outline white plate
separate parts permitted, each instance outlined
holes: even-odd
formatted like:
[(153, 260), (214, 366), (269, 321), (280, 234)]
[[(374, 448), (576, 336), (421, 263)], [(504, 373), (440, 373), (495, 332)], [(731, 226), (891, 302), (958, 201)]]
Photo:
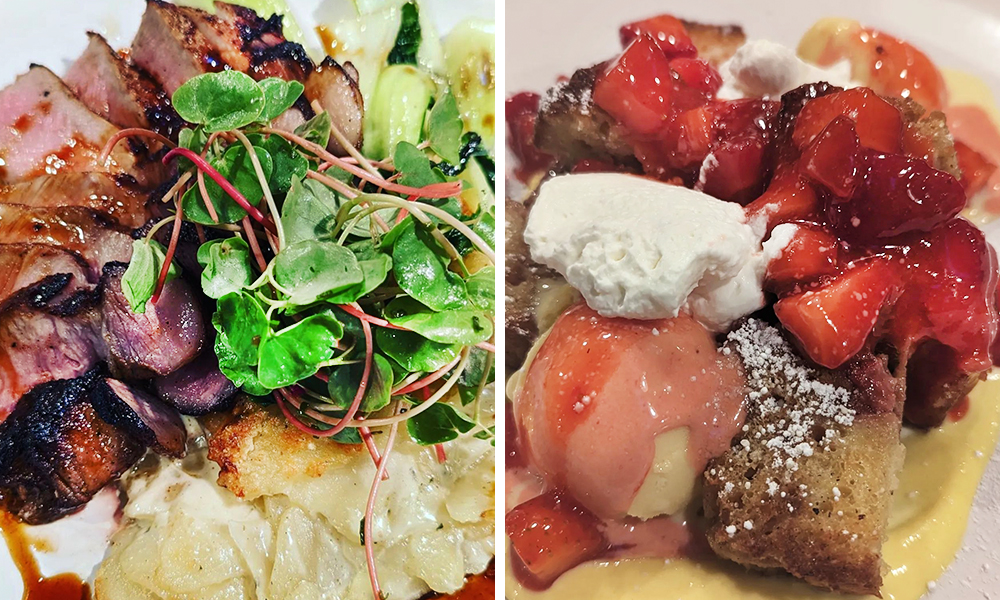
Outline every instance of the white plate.
[[(996, 0), (868, 0), (810, 1), (776, 0), (693, 0), (686, 2), (655, 0), (506, 0), (506, 94), (527, 90), (541, 92), (552, 84), (556, 77), (607, 59), (619, 51), (618, 27), (626, 22), (666, 12), (691, 20), (722, 24), (741, 24), (750, 38), (766, 38), (794, 48), (805, 31), (818, 19), (829, 15), (853, 18), (908, 40), (926, 52), (938, 65), (973, 73), (987, 82), (996, 97), (1000, 98), (1000, 5)], [(926, 597), (933, 600), (966, 600), (1000, 594), (1000, 480), (1000, 452), (996, 452), (979, 490), (962, 550), (955, 562)]]
[[(33, 63), (46, 65), (58, 74), (63, 73), (85, 48), (87, 30), (101, 32), (115, 48), (127, 47), (137, 29), (146, 3), (141, 0), (0, 0), (0, 20), (5, 30), (0, 46), (0, 87), (6, 86)], [(40, 568), (45, 576), (70, 571), (88, 578), (103, 556), (107, 538), (114, 528), (115, 495), (104, 493), (81, 513), (41, 528), (33, 528), (30, 536), (47, 540), (56, 552), (39, 555)], [(494, 18), (494, 0), (420, 0), (421, 7), (431, 15), (439, 32), (448, 32), (460, 21), (469, 17)], [(344, 14), (334, 9), (334, 5), (354, 0), (288, 0), (297, 21), (307, 35), (307, 46), (321, 47), (313, 32), (314, 26), (322, 22), (322, 15)], [(21, 579), (4, 544), (0, 541), (0, 600), (20, 600), (22, 593)]]

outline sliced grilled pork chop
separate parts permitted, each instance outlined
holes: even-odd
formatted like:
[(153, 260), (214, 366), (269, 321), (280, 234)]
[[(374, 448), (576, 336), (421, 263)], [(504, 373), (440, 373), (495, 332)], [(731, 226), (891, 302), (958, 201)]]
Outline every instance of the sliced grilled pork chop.
[[(362, 122), (364, 114), (363, 98), (358, 83), (358, 73), (350, 62), (342, 66), (328, 56), (313, 72), (305, 82), (305, 93), (308, 98), (319, 103), (323, 110), (329, 113), (334, 124), (356, 148), (360, 149), (363, 141), (362, 130)], [(330, 150), (342, 156), (347, 153), (336, 140), (330, 139)]]
[(21, 396), (36, 385), (56, 379), (78, 377), (99, 362), (108, 362), (114, 375), (139, 379), (167, 375), (196, 359), (204, 344), (204, 322), (188, 285), (183, 279), (175, 279), (166, 285), (158, 303), (148, 305), (145, 314), (133, 314), (122, 296), (119, 282), (125, 266), (117, 262), (107, 268), (107, 273), (97, 291), (79, 293), (65, 301), (59, 301), (68, 279), (63, 275), (53, 275), (15, 294), (0, 306), (0, 420), (10, 412)]
[(222, 2), (215, 2), (215, 15), (195, 8), (176, 7), (192, 21), (230, 67), (247, 73), (256, 79), (275, 77), (288, 80), (304, 80), (312, 72), (313, 64), (302, 46), (284, 39), (282, 17), (277, 14), (266, 20), (250, 9)]
[(65, 249), (43, 244), (0, 244), (0, 303), (5, 301), (17, 292), (38, 283), (52, 275), (61, 274), (70, 279), (62, 293), (65, 298), (82, 289), (92, 289), (98, 281), (91, 276), (89, 265), (78, 255)]
[(125, 60), (122, 56), (115, 52), (101, 35), (91, 32), (89, 36), (90, 42), (86, 50), (71, 67), (65, 77), (66, 84), (93, 112), (122, 128), (140, 128), (151, 129), (173, 139), (184, 123), (173, 109), (168, 96), (157, 82)]
[(118, 477), (142, 456), (145, 446), (130, 434), (109, 424), (99, 416), (91, 401), (91, 395), (100, 378), (96, 369), (77, 378), (52, 381), (39, 386), (24, 397), (10, 417), (0, 424), (0, 505), (30, 524), (46, 523), (78, 510), (108, 483)]
[(215, 15), (196, 9), (176, 6), (161, 0), (147, 0), (147, 8), (132, 44), (131, 57), (134, 63), (147, 72), (171, 95), (188, 79), (207, 72), (215, 72), (228, 68), (245, 72), (258, 79), (269, 77), (304, 80), (312, 70), (313, 66), (301, 45), (285, 40), (282, 31), (281, 18), (276, 16), (266, 20), (259, 17), (251, 10), (217, 2)]
[(0, 204), (0, 239), (7, 243), (45, 244), (58, 247), (79, 254), (90, 266), (92, 275), (99, 276), (104, 265), (113, 261), (127, 261), (131, 258), (132, 240), (126, 229), (110, 222), (97, 212), (84, 207), (30, 208), (20, 205)]
[(131, 60), (159, 82), (169, 96), (188, 80), (203, 73), (221, 71), (227, 66), (215, 49), (193, 23), (174, 6), (161, 0), (147, 0), (147, 6), (138, 31), (132, 43)]
[(138, 228), (148, 220), (150, 215), (146, 208), (147, 194), (143, 192), (137, 182), (128, 175), (93, 172), (74, 172), (55, 175), (45, 175), (18, 184), (0, 187), (0, 204), (12, 204), (35, 208), (52, 208), (78, 206), (93, 210), (128, 228)]
[(176, 410), (120, 381), (106, 377), (98, 367), (76, 378), (52, 381), (36, 387), (23, 397), (10, 417), (0, 424), (0, 504), (30, 524), (47, 523), (82, 508), (100, 489), (117, 478), (141, 457), (147, 445), (166, 455), (179, 456), (184, 454), (186, 435), (182, 420)]
[(142, 143), (132, 140), (118, 144), (105, 164), (98, 164), (98, 156), (109, 139), (119, 131), (117, 127), (92, 112), (78, 100), (60, 79), (47, 69), (36, 65), (0, 93), (0, 184), (18, 183), (41, 175), (78, 171), (128, 172), (144, 184), (157, 184), (163, 178), (163, 167), (146, 159), (146, 148)]

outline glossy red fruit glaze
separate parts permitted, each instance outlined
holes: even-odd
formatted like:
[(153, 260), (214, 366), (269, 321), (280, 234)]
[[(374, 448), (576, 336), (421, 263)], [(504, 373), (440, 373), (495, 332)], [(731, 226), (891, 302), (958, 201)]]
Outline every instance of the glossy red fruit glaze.
[(970, 197), (983, 189), (998, 167), (990, 161), (981, 153), (973, 149), (963, 142), (956, 140), (954, 144), (962, 176), (960, 182)]
[(777, 224), (795, 221), (812, 221), (821, 215), (822, 207), (819, 199), (811, 183), (795, 171), (788, 169), (776, 175), (772, 180), (767, 190), (758, 198), (745, 207), (749, 220), (764, 219), (768, 233)]
[(649, 36), (639, 36), (626, 48), (624, 52), (594, 84), (593, 101), (634, 134), (647, 135), (655, 133), (665, 125), (672, 113), (671, 102), (674, 81), (667, 59)]
[(722, 84), (722, 78), (718, 71), (705, 60), (694, 58), (677, 58), (670, 61), (670, 67), (677, 75), (681, 83), (689, 87), (713, 96), (718, 91)]
[(611, 162), (594, 159), (584, 159), (577, 162), (571, 169), (571, 173), (613, 172), (623, 171), (618, 166)]
[(535, 173), (547, 171), (554, 164), (554, 158), (538, 149), (534, 141), (535, 130), (540, 100), (540, 96), (534, 93), (524, 92), (510, 97), (505, 102), (505, 117), (509, 133), (507, 143), (513, 154), (518, 159), (519, 165), (516, 175), (523, 180)]
[(746, 204), (760, 195), (770, 170), (768, 147), (774, 122), (780, 109), (780, 103), (757, 99), (744, 99), (719, 104), (715, 108), (715, 119), (709, 156), (703, 166), (695, 188), (720, 199)]
[(810, 101), (798, 115), (793, 135), (793, 141), (799, 149), (807, 147), (836, 117), (843, 115), (854, 121), (857, 134), (862, 145), (882, 152), (893, 153), (900, 152), (902, 145), (903, 123), (900, 111), (867, 88), (855, 88), (830, 94)]
[(820, 288), (812, 289), (782, 298), (774, 306), (775, 313), (782, 324), (796, 339), (805, 353), (816, 363), (827, 368), (838, 368), (863, 348), (878, 319), (883, 305), (898, 285), (893, 266), (888, 260), (877, 257), (853, 264), (843, 273)]
[(920, 340), (931, 337), (959, 352), (959, 365), (967, 374), (982, 371), (992, 364), (989, 350), (997, 334), (997, 310), (996, 306), (997, 266), (996, 254), (979, 229), (964, 219), (956, 218), (928, 233), (914, 233), (901, 238), (887, 250), (897, 264), (905, 268), (906, 287), (896, 304), (888, 329), (889, 340), (904, 353)]
[(822, 132), (803, 153), (799, 165), (802, 172), (831, 191), (836, 199), (843, 200), (851, 197), (858, 181), (860, 143), (852, 121), (845, 116), (837, 116)]
[(620, 28), (619, 33), (622, 47), (625, 48), (637, 38), (646, 35), (652, 38), (665, 55), (670, 58), (679, 57), (693, 57), (697, 55), (697, 50), (681, 21), (670, 15), (661, 15), (656, 17), (627, 24)]
[(798, 286), (816, 282), (824, 277), (832, 275), (837, 272), (837, 259), (839, 240), (824, 228), (818, 225), (803, 223), (797, 225), (797, 230), (780, 255), (768, 264), (764, 282), (766, 289), (781, 293), (792, 291)]
[(676, 169), (685, 169), (695, 166), (700, 165), (707, 155), (712, 138), (712, 132), (715, 121), (715, 111), (713, 105), (708, 105), (680, 113), (671, 124), (662, 143), (664, 147), (672, 148), (671, 152), (663, 154), (668, 165)]
[(960, 183), (951, 175), (932, 167), (922, 160), (901, 155), (879, 154), (866, 150), (861, 153), (863, 178), (850, 202), (833, 204), (829, 208), (829, 220), (840, 236), (846, 239), (868, 243), (914, 231), (928, 231), (957, 215), (966, 205), (966, 194)]
[(608, 544), (599, 529), (600, 520), (584, 508), (580, 507), (571, 497), (558, 491), (551, 491), (523, 503), (506, 514), (505, 529), (510, 539), (512, 567), (519, 580), (527, 587), (534, 589), (546, 589), (562, 574), (581, 563), (597, 558), (608, 549)]

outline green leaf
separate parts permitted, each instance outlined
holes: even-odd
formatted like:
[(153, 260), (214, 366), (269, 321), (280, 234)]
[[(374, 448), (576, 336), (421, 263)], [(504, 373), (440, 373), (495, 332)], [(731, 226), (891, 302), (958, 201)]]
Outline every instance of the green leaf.
[[(200, 155), (204, 150), (208, 140), (208, 135), (201, 125), (193, 129), (189, 128), (183, 128), (178, 135), (178, 143), (179, 147), (187, 148), (193, 152)], [(191, 161), (183, 157), (178, 157), (178, 167), (180, 172), (188, 170), (196, 166)]]
[(371, 258), (363, 259), (359, 256), (358, 264), (364, 277), (364, 282), (325, 298), (326, 301), (335, 304), (347, 304), (356, 301), (377, 289), (386, 279), (392, 267), (392, 260), (390, 256), (380, 252), (375, 252)]
[(253, 277), (250, 261), (250, 249), (243, 239), (235, 237), (219, 240), (212, 240), (200, 246), (197, 255), (197, 260), (203, 268), (201, 279), (202, 289), (207, 296), (218, 299), (232, 292), (238, 292), (252, 283)]
[(289, 246), (282, 251), (275, 259), (273, 272), (275, 281), (290, 293), (289, 302), (296, 305), (303, 305), (312, 303), (364, 281), (364, 275), (353, 252), (348, 249), (333, 242), (324, 242), (313, 240), (305, 240)]
[(244, 127), (259, 120), (266, 104), (264, 91), (251, 77), (239, 71), (227, 70), (216, 73), (209, 73), (192, 78), (175, 91), (172, 100), (172, 104), (179, 115), (187, 122), (204, 125), (207, 133), (227, 131)]
[(406, 421), (409, 434), (414, 441), (421, 445), (432, 445), (447, 442), (455, 439), (462, 433), (467, 433), (475, 427), (475, 422), (469, 417), (452, 406), (441, 402), (437, 402), (428, 409)]
[[(394, 384), (392, 368), (388, 360), (384, 357), (376, 353), (373, 357), (372, 368), (360, 409), (364, 413), (370, 413), (381, 409), (389, 404), (391, 397), (391, 391)], [(334, 405), (347, 409), (353, 401), (359, 387), (364, 368), (364, 363), (356, 363), (336, 367), (331, 373), (328, 386), (329, 397), (334, 400)]]
[(444, 344), (431, 341), (416, 333), (384, 328), (375, 328), (375, 338), (379, 350), (384, 353), (409, 372), (433, 372), (449, 364), (458, 357), (462, 346), (461, 344)]
[(269, 324), (260, 303), (250, 294), (243, 292), (232, 292), (218, 299), (217, 309), (212, 318), (213, 325), (231, 355), (226, 357), (227, 364), (234, 366), (243, 366), (252, 367), (257, 365), (261, 341), (269, 332)]
[(442, 159), (454, 165), (461, 163), (462, 135), (464, 126), (459, 113), (454, 95), (448, 90), (435, 104), (430, 113), (428, 127), (430, 146)]
[(358, 445), (363, 443), (359, 430), (355, 428), (349, 427), (341, 431), (341, 432), (330, 437), (330, 439), (340, 444), (353, 445)]
[(266, 78), (258, 83), (265, 96), (265, 106), (257, 121), (268, 123), (275, 119), (296, 103), (304, 91), (304, 85), (297, 81), (286, 81), (279, 78)]
[[(132, 257), (128, 267), (122, 277), (121, 284), (122, 290), (132, 312), (138, 314), (144, 314), (147, 303), (153, 295), (165, 257), (165, 250), (163, 246), (154, 240), (139, 239), (133, 241)], [(178, 275), (178, 270), (172, 263), (168, 270), (166, 281), (170, 281)]]
[(489, 246), (491, 249), (495, 249), (495, 220), (494, 209), (492, 206), (489, 211), (483, 214), (479, 220), (472, 227), (473, 231), (479, 235)]
[(481, 156), (489, 156), (489, 152), (483, 143), (481, 136), (474, 132), (466, 132), (461, 139), (461, 148), (459, 152), (459, 161), (456, 163), (450, 161), (447, 163), (439, 163), (438, 167), (447, 177), (454, 177), (459, 175), (465, 171), (471, 159)]
[(489, 339), (493, 333), (493, 325), (486, 313), (479, 309), (467, 308), (444, 310), (437, 312), (431, 310), (410, 298), (398, 298), (389, 303), (385, 310), (385, 318), (393, 324), (417, 333), (433, 341), (441, 343), (476, 344)]
[(326, 110), (296, 128), (293, 132), (297, 135), (326, 148), (330, 139), (332, 128), (332, 120), (330, 115)]
[(495, 355), (481, 348), (473, 348), (470, 352), (469, 359), (464, 370), (461, 374), (458, 383), (458, 385), (476, 389), (485, 375), (487, 378), (487, 384), (493, 382), (495, 377)]
[(477, 306), (489, 314), (493, 314), (495, 307), (495, 288), (496, 272), (494, 267), (485, 267), (472, 275), (466, 280), (466, 284), (470, 300)]
[(309, 168), (308, 160), (290, 143), (282, 137), (277, 135), (271, 135), (262, 142), (262, 146), (273, 159), (273, 169), (268, 181), (271, 191), (275, 194), (283, 194), (289, 191), (291, 184), (294, 180), (304, 178)]
[(419, 19), (419, 13), (416, 3), (408, 2), (402, 6), (401, 24), (393, 48), (387, 58), (388, 65), (401, 64), (417, 64), (417, 55), (422, 39), (422, 34)]
[(400, 287), (418, 301), (434, 310), (444, 310), (461, 308), (467, 303), (468, 299), (465, 283), (461, 277), (447, 269), (449, 261), (437, 242), (422, 226), (418, 228), (411, 219), (407, 225), (399, 234), (393, 247), (393, 271)]
[(262, 385), (272, 388), (288, 386), (313, 375), (318, 371), (320, 364), (331, 359), (337, 342), (343, 335), (343, 325), (328, 311), (307, 318), (275, 334), (269, 334), (260, 344), (259, 378)]
[(401, 175), (398, 183), (402, 185), (418, 188), (446, 181), (444, 175), (439, 171), (431, 167), (430, 161), (425, 153), (409, 142), (398, 142), (393, 157), (395, 167)]
[(327, 237), (333, 227), (339, 207), (336, 193), (332, 189), (321, 183), (310, 179), (297, 179), (292, 181), (290, 189), (281, 210), (283, 227), (287, 244), (291, 245), (299, 242)]
[[(227, 180), (252, 204), (257, 205), (263, 196), (263, 189), (246, 148), (240, 144), (235, 144), (227, 149), (223, 156), (210, 164)], [(247, 215), (246, 211), (210, 178), (206, 177), (206, 190), (219, 218), (219, 223), (236, 223)], [(209, 214), (197, 185), (184, 194), (182, 201), (185, 219), (197, 223), (209, 225), (216, 223)], [(274, 168), (273, 159), (265, 149), (256, 146), (254, 149), (266, 178), (270, 178)]]

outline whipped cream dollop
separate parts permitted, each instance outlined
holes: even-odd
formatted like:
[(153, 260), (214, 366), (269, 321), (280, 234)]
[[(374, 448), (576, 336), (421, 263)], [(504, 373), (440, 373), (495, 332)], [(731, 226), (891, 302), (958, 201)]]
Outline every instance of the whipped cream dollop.
[(717, 95), (721, 99), (729, 100), (747, 97), (776, 97), (801, 85), (823, 81), (844, 88), (859, 87), (859, 83), (851, 79), (851, 64), (845, 59), (825, 69), (802, 61), (790, 48), (768, 40), (750, 40), (740, 47), (732, 57), (721, 65), (719, 70), (724, 82)]
[(583, 295), (589, 306), (604, 316), (643, 319), (673, 318), (684, 311), (713, 331), (724, 331), (730, 323), (764, 306), (762, 282), (768, 260), (778, 255), (791, 237), (788, 232), (776, 232), (766, 245), (762, 244), (763, 231), (750, 224), (741, 206), (711, 197), (701, 192), (632, 175), (609, 173), (593, 173), (559, 176), (544, 183), (530, 213), (524, 235), (534, 260), (557, 270)]

